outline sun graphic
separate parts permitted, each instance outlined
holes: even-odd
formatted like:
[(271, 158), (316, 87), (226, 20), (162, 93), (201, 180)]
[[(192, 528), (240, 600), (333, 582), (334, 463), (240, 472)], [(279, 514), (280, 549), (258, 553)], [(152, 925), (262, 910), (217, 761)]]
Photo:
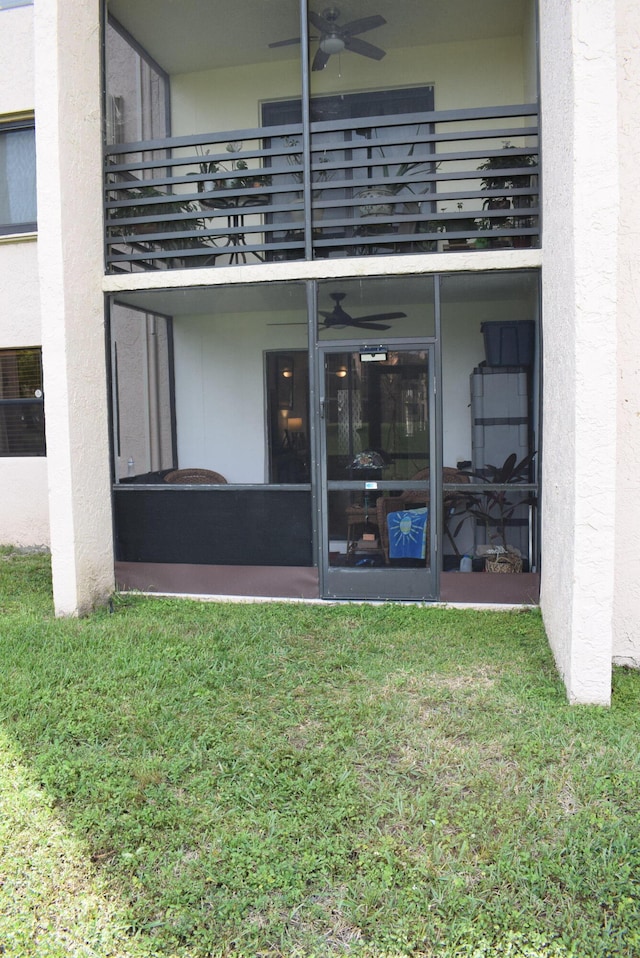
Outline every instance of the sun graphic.
[(389, 535), (389, 554), (391, 558), (417, 558), (424, 559), (426, 554), (426, 534), (428, 514), (427, 507), (412, 510), (392, 512), (388, 515), (387, 519)]

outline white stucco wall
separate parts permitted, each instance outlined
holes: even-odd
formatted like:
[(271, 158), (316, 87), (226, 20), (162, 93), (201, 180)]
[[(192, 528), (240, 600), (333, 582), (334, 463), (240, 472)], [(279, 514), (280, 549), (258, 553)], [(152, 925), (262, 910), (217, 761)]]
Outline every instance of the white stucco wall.
[[(49, 545), (47, 470), (47, 460), (43, 457), (0, 457), (0, 543), (24, 546)], [(37, 346), (41, 344), (40, 302), (38, 280), (37, 248), (34, 238), (23, 240), (7, 240), (0, 243), (0, 349)]]
[(43, 356), (46, 390), (46, 416), (54, 602), (58, 614), (81, 614), (105, 599), (114, 588), (103, 301), (101, 291), (103, 264), (101, 210), (101, 105), (99, 0), (39, 0), (35, 6), (37, 153), (38, 201), (38, 257), (43, 306)]
[[(35, 237), (0, 238), (0, 349), (41, 345), (40, 301), (39, 297), (37, 251)], [(47, 462), (45, 457), (1, 457), (0, 462), (0, 543), (22, 546), (49, 545)], [(0, 121), (31, 114), (34, 106), (33, 47), (33, 6), (0, 11)]]
[(615, 594), (613, 622), (613, 661), (640, 666), (640, 492), (640, 334), (638, 320), (640, 312), (640, 273), (638, 265), (638, 249), (640, 242), (640, 197), (638, 193), (638, 171), (640, 167), (640, 7), (635, 0), (617, 0), (618, 85), (618, 111), (620, 195), (618, 282), (618, 346), (617, 353), (618, 375)]
[(549, 639), (572, 702), (609, 703), (612, 630), (616, 432), (615, 370), (616, 348), (616, 236), (618, 191), (615, 172), (616, 118), (614, 7), (612, 0), (575, 0), (571, 3), (541, 0), (541, 89), (543, 112), (544, 235), (543, 240), (544, 429), (541, 604)]
[(34, 59), (33, 36), (33, 6), (26, 6), (7, 10), (0, 10), (0, 121), (8, 114), (32, 111), (34, 104)]
[(0, 544), (23, 547), (48, 546), (50, 541), (47, 484), (47, 460), (43, 457), (26, 457), (22, 458), (0, 458), (0, 488), (2, 492), (0, 499)]
[(35, 239), (30, 238), (25, 240), (0, 240), (0, 348), (13, 348), (23, 346), (38, 346), (41, 342), (40, 299), (39, 294), (37, 246)]

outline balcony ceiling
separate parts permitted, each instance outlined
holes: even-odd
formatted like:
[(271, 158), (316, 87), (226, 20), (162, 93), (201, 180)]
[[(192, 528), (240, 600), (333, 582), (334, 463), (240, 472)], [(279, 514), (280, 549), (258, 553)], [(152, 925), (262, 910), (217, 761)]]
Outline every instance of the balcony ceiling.
[[(109, 11), (170, 75), (189, 73), (219, 67), (288, 59), (296, 55), (297, 47), (290, 45), (270, 50), (268, 43), (300, 35), (292, 14), (296, 6), (288, 0), (138, 0), (109, 0)], [(386, 49), (424, 44), (424, 39), (435, 44), (469, 40), (521, 35), (525, 29), (532, 0), (366, 0), (337, 0), (343, 22), (378, 12), (388, 23), (365, 38)], [(314, 0), (311, 8), (321, 13), (329, 4), (328, 0)]]

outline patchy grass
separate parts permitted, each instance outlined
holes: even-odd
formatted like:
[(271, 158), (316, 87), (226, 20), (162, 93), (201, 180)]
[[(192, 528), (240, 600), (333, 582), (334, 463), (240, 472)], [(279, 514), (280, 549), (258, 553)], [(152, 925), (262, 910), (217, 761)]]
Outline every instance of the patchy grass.
[(611, 710), (568, 706), (549, 653), (538, 614), (459, 611), (409, 607), (233, 605), (118, 597), (112, 614), (101, 612), (81, 621), (53, 619), (46, 557), (0, 555), (0, 871), (0, 953), (12, 957), (121, 956), (125, 958), (332, 958), (336, 956), (441, 958), (595, 958), (640, 955), (639, 674), (617, 669)]

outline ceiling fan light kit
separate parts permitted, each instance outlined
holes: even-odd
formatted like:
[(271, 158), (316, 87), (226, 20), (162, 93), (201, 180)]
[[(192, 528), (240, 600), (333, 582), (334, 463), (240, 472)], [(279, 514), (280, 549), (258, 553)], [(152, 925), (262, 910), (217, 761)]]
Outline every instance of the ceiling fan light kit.
[(333, 55), (342, 52), (345, 48), (345, 43), (342, 38), (334, 34), (332, 35), (321, 38), (319, 45), (321, 50), (328, 55)]
[[(380, 60), (387, 54), (384, 50), (359, 38), (361, 34), (380, 27), (386, 24), (384, 17), (377, 15), (368, 16), (340, 25), (338, 21), (340, 17), (340, 10), (334, 6), (326, 8), (321, 15), (310, 10), (308, 15), (310, 23), (321, 35), (312, 39), (318, 40), (319, 45), (312, 64), (312, 72), (324, 69), (330, 56), (341, 53), (346, 50), (374, 60)], [(296, 44), (301, 42), (299, 37), (269, 43), (270, 48)]]

